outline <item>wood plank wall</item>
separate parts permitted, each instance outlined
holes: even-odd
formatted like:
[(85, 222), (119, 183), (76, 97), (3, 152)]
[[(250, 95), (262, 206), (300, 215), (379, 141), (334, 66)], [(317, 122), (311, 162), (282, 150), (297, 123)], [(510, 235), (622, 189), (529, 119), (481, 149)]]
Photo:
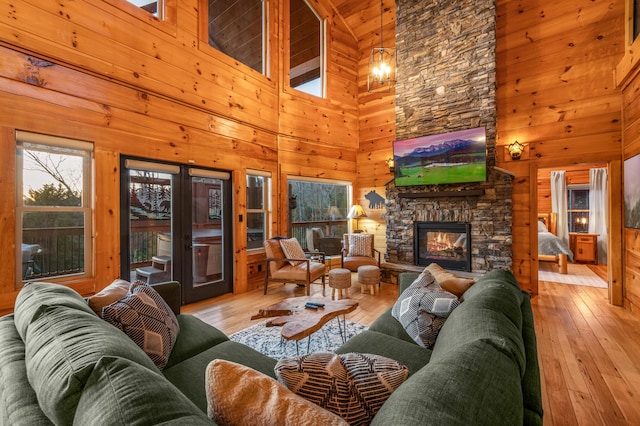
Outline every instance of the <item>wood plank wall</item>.
[[(394, 155), (392, 145), (396, 137), (395, 108), (395, 87), (388, 92), (368, 93), (367, 88), (368, 62), (371, 51), (375, 47), (395, 48), (395, 32), (396, 16), (395, 1), (383, 0), (381, 17), (379, 1), (371, 0), (365, 2), (345, 1), (338, 0), (335, 4), (340, 15), (344, 17), (347, 27), (356, 29), (360, 54), (357, 71), (358, 81), (359, 129), (359, 142), (356, 161), (357, 167), (357, 182), (353, 201), (367, 207), (368, 203), (364, 196), (374, 189), (378, 195), (385, 197), (385, 186), (394, 176), (385, 162)], [(359, 220), (359, 226), (367, 232), (375, 234), (375, 246), (382, 254), (386, 253), (386, 221), (377, 210), (371, 217)], [(382, 20), (382, 42), (380, 32), (381, 18)]]
[[(622, 108), (623, 112), (623, 159), (628, 159), (640, 154), (640, 105), (640, 58), (636, 53), (640, 47), (640, 40), (636, 40), (625, 52), (625, 56), (616, 69), (616, 77), (618, 85), (622, 88), (623, 94)], [(624, 304), (636, 317), (640, 317), (640, 230), (631, 228), (624, 228)]]
[[(285, 32), (288, 1), (269, 1), (269, 27), (273, 29), (270, 45), (270, 79), (210, 48), (198, 38), (203, 25), (199, 17), (207, 0), (168, 1), (174, 7), (167, 22), (158, 22), (122, 0), (88, 0), (66, 3), (25, 0), (0, 2), (0, 68), (0, 150), (6, 166), (0, 169), (0, 188), (3, 194), (0, 204), (0, 231), (5, 243), (0, 248), (0, 263), (5, 271), (0, 278), (0, 313), (11, 309), (16, 295), (15, 210), (15, 129), (93, 141), (95, 149), (95, 278), (66, 283), (86, 294), (99, 290), (119, 276), (119, 154), (232, 171), (235, 217), (245, 212), (245, 174), (247, 168), (272, 172), (274, 189), (284, 186), (289, 175), (322, 177), (355, 181), (358, 138), (358, 83), (356, 77), (360, 56), (356, 39), (327, 0), (317, 0), (310, 2), (327, 21), (327, 99), (318, 100), (284, 86), (288, 40), (279, 37)], [(257, 268), (263, 257), (246, 251), (246, 228), (238, 222), (234, 234), (235, 266), (234, 292), (242, 292), (259, 284)], [(286, 233), (286, 191), (280, 196), (273, 190), (273, 234)]]
[[(613, 81), (613, 70), (622, 57), (624, 40), (624, 1), (564, 2), (543, 1), (525, 3), (513, 0), (497, 0), (497, 141), (498, 165), (515, 173), (513, 204), (513, 219), (514, 267), (522, 287), (537, 294), (537, 233), (534, 227), (537, 209), (537, 191), (536, 178), (538, 169), (584, 163), (607, 162), (610, 176), (619, 175), (621, 147), (621, 95)], [(621, 303), (621, 264), (612, 264), (610, 268), (611, 291), (620, 298), (611, 301)], [(506, 146), (516, 140), (527, 145), (522, 160), (512, 161), (506, 153)], [(612, 260), (621, 258), (621, 234), (613, 227), (610, 251)], [(620, 180), (611, 178), (611, 196), (614, 203), (614, 216), (620, 212)], [(619, 223), (619, 219), (612, 218), (612, 224)]]

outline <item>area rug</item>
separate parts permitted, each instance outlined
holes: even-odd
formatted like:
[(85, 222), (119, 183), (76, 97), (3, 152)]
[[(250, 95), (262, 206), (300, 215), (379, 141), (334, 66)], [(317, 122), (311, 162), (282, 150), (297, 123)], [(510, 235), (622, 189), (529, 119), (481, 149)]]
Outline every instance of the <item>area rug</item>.
[(580, 264), (568, 263), (568, 274), (563, 274), (553, 271), (547, 270), (546, 264), (541, 264), (540, 266), (538, 278), (542, 281), (566, 284), (586, 286), (604, 288), (608, 287), (607, 283), (598, 276), (590, 269), (586, 265)]
[[(266, 320), (260, 323), (235, 333), (228, 337), (233, 341), (242, 343), (253, 348), (262, 353), (278, 360), (291, 357), (296, 356), (296, 342), (281, 339), (281, 326), (265, 327)], [(299, 354), (306, 354), (308, 341), (309, 343), (309, 353), (314, 352), (333, 352), (343, 344), (337, 320), (333, 319), (326, 324), (318, 331), (310, 336), (310, 340), (306, 338), (298, 342), (298, 346)], [(346, 340), (366, 330), (368, 327), (358, 323), (346, 320)]]

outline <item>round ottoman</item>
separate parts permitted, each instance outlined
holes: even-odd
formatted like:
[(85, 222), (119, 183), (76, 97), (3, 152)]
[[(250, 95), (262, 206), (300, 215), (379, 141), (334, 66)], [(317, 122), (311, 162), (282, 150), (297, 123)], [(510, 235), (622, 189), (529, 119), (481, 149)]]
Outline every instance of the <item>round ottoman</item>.
[(358, 267), (358, 281), (361, 286), (361, 292), (364, 294), (368, 289), (371, 295), (375, 294), (376, 287), (380, 282), (380, 272), (378, 266), (368, 265)]
[(332, 290), (332, 300), (334, 299), (335, 293), (337, 289), (338, 295), (338, 300), (342, 299), (342, 290), (345, 289), (345, 297), (348, 298), (349, 296), (349, 289), (351, 285), (351, 271), (347, 269), (339, 268), (330, 270), (328, 274), (329, 278), (329, 286)]

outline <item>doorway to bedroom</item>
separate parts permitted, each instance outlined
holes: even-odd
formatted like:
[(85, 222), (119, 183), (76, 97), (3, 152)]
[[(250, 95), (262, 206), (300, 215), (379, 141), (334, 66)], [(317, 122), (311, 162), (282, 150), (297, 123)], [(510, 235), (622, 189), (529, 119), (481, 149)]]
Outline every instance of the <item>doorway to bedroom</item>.
[(608, 175), (608, 163), (590, 163), (537, 169), (538, 259), (538, 281), (608, 288), (608, 237), (607, 232), (609, 220), (608, 207), (609, 202)]

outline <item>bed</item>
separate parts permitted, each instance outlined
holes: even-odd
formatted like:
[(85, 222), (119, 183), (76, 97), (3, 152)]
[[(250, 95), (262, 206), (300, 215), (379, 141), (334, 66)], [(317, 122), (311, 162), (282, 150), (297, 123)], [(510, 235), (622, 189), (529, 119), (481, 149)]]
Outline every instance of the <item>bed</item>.
[(556, 213), (538, 213), (538, 257), (539, 261), (556, 263), (559, 268), (559, 272), (563, 274), (567, 274), (567, 262), (573, 262), (573, 254), (568, 245), (557, 237), (556, 219)]

